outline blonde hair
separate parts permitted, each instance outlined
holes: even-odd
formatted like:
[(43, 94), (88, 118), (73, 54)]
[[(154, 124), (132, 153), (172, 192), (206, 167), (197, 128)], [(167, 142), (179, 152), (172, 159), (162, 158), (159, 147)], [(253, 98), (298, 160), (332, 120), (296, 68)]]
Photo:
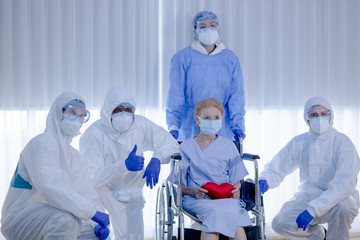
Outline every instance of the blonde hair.
[(222, 116), (224, 112), (224, 108), (223, 106), (219, 101), (213, 98), (209, 98), (198, 102), (196, 105), (194, 112), (194, 115), (197, 116), (199, 115), (201, 110), (205, 108), (212, 107), (213, 107), (217, 108), (220, 112)]

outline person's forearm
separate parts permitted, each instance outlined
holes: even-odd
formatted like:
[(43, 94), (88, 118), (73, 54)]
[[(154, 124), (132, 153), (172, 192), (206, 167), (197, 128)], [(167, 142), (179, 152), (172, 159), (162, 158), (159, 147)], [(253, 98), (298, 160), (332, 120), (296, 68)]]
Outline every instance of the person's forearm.
[(233, 184), (233, 185), (235, 189), (239, 189), (240, 191), (241, 187), (242, 181), (238, 181)]
[(194, 196), (194, 188), (189, 187), (182, 185), (182, 195), (187, 195)]
[(111, 165), (105, 166), (104, 166), (94, 171), (90, 178), (94, 188), (98, 188), (108, 184), (109, 183), (115, 178), (124, 173), (127, 169), (124, 161), (120, 161)]

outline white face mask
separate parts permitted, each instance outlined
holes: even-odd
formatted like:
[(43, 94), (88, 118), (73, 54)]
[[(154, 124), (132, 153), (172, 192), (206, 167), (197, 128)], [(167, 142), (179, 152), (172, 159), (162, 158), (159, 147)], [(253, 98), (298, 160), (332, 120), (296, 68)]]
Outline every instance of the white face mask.
[(131, 113), (125, 112), (121, 112), (113, 115), (112, 116), (112, 125), (115, 130), (121, 134), (127, 131), (131, 126), (134, 120), (134, 115)]
[(64, 134), (70, 137), (73, 137), (79, 134), (81, 133), (79, 131), (83, 124), (83, 120), (79, 118), (71, 120), (69, 119), (64, 118), (61, 122), (60, 125), (60, 127)]
[(213, 44), (217, 41), (219, 37), (218, 30), (216, 29), (212, 30), (214, 29), (207, 28), (207, 29), (198, 32), (198, 38), (201, 43), (207, 46), (209, 46)]
[(200, 127), (201, 131), (203, 131), (206, 135), (211, 136), (217, 133), (222, 127), (222, 119), (214, 120), (209, 120), (201, 119), (199, 116), (200, 122)]
[(310, 127), (310, 131), (316, 134), (320, 134), (319, 135), (327, 132), (330, 127), (330, 116), (325, 116), (327, 117), (314, 117), (309, 119)]

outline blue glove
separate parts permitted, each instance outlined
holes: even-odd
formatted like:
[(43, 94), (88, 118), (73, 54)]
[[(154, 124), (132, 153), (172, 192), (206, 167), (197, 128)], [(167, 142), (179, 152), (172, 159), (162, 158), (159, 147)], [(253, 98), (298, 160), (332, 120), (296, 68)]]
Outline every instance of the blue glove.
[(263, 179), (259, 180), (259, 182), (260, 194), (264, 194), (269, 188), (269, 186), (267, 182), (267, 180)]
[(99, 225), (97, 225), (94, 229), (94, 233), (96, 237), (100, 240), (104, 240), (109, 236), (110, 230), (106, 227), (102, 227)]
[(95, 215), (92, 218), (93, 222), (94, 221), (101, 225), (99, 226), (106, 227), (108, 226), (110, 222), (109, 217), (109, 215), (105, 213), (97, 211)]
[(304, 230), (305, 232), (306, 228), (311, 221), (314, 217), (306, 210), (304, 211), (300, 214), (299, 215), (296, 220), (296, 222), (299, 228), (303, 228), (303, 232)]
[(237, 141), (241, 138), (244, 140), (246, 136), (244, 132), (242, 130), (236, 129), (234, 130), (233, 131), (233, 132), (235, 136), (235, 140), (237, 140)]
[(179, 135), (177, 130), (171, 130), (170, 133), (176, 140), (178, 139), (178, 135)]
[(146, 176), (146, 185), (148, 186), (150, 185), (151, 190), (152, 188), (152, 187), (156, 185), (158, 183), (158, 179), (160, 171), (160, 160), (156, 158), (152, 158), (149, 163), (147, 167), (142, 178), (145, 178)]
[(137, 155), (136, 156), (137, 146), (136, 144), (133, 149), (128, 156), (125, 161), (125, 164), (128, 170), (131, 171), (139, 171), (143, 169), (144, 163), (144, 157)]

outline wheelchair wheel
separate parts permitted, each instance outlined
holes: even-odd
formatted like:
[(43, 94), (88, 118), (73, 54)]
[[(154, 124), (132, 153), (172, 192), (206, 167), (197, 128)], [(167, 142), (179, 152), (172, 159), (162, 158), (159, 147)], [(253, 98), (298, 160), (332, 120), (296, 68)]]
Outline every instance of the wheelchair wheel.
[(162, 186), (158, 188), (157, 195), (156, 205), (155, 224), (155, 239), (158, 240), (164, 240), (164, 236), (165, 220), (165, 214), (164, 203), (163, 188), (164, 190), (163, 184)]
[(172, 240), (172, 225), (173, 219), (171, 209), (171, 205), (169, 205), (169, 201), (171, 204), (171, 199), (169, 195), (169, 189), (167, 184), (166, 181), (165, 181), (158, 190), (157, 195), (156, 207), (155, 222), (155, 234), (156, 240)]

